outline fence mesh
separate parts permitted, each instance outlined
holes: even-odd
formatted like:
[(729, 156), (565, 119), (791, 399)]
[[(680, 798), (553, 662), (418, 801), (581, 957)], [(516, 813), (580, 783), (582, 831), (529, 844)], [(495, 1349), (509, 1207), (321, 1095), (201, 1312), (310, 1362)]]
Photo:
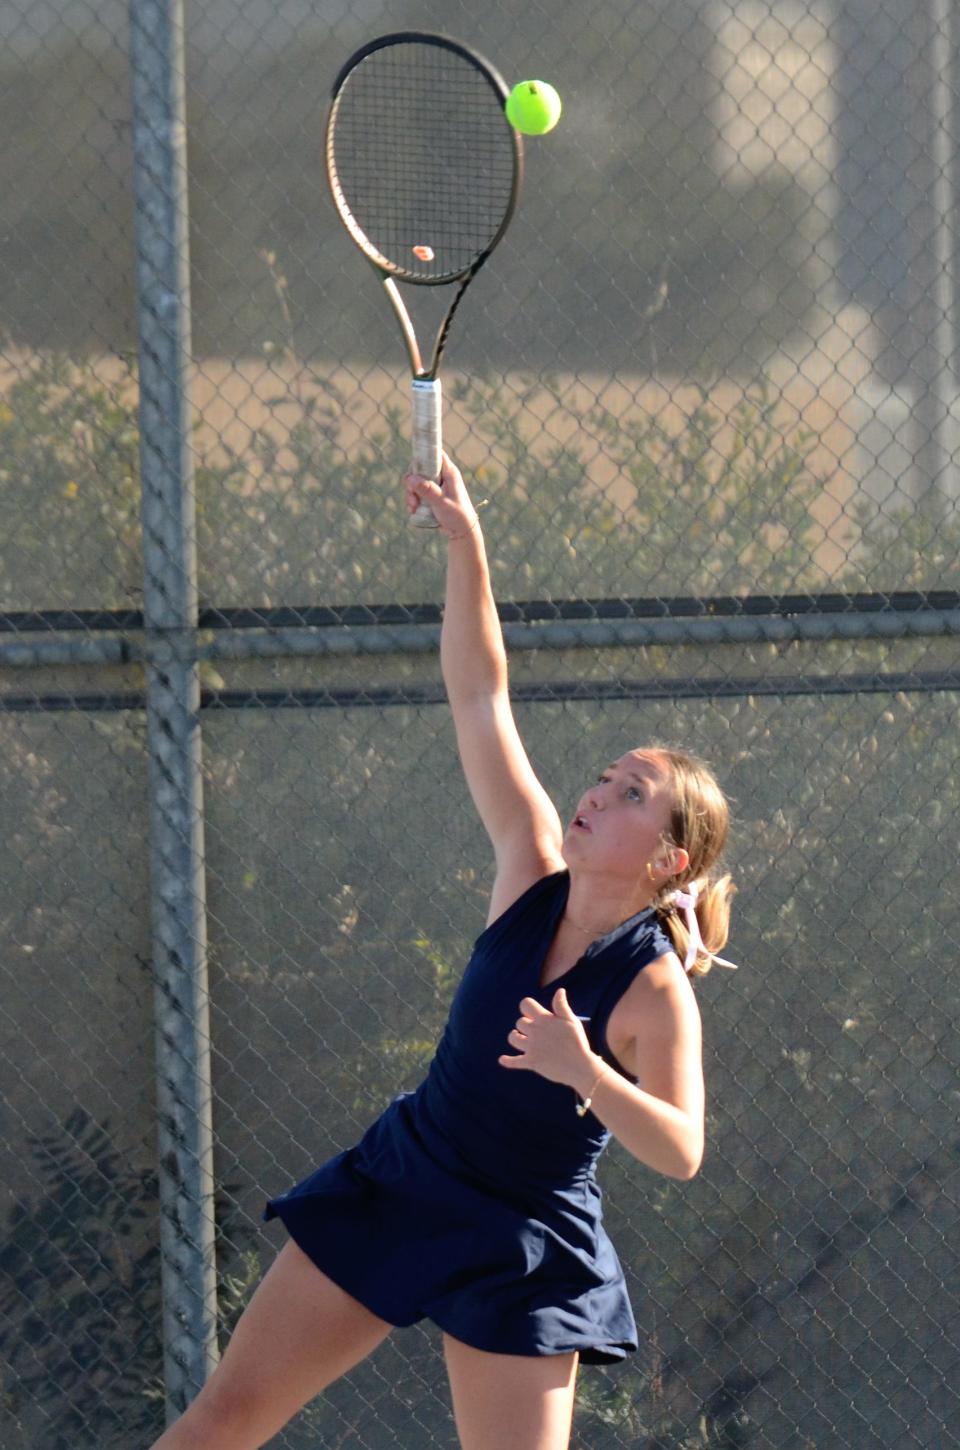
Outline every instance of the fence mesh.
[[(406, 530), (398, 482), (409, 453), (404, 354), (390, 314), (324, 196), (319, 144), (329, 82), (355, 46), (385, 30), (437, 28), (477, 46), (510, 78), (543, 75), (565, 99), (557, 132), (528, 144), (525, 188), (512, 229), (465, 299), (447, 351), (445, 436), (478, 497), (507, 635), (516, 712), (535, 767), (563, 812), (598, 766), (636, 742), (675, 740), (710, 759), (734, 803), (734, 977), (716, 972), (699, 986), (706, 1036), (709, 1153), (692, 1183), (658, 1179), (613, 1143), (601, 1167), (608, 1225), (628, 1276), (642, 1347), (622, 1368), (580, 1370), (573, 1445), (593, 1450), (957, 1445), (958, 1146), (957, 635), (960, 597), (955, 348), (956, 18), (947, 0), (651, 0), (542, 5), (211, 0), (187, 14), (186, 49), (200, 656), (218, 1307), (221, 1344), (284, 1237), (259, 1223), (263, 1202), (355, 1139), (390, 1098), (421, 1080), (486, 906), (491, 857), (462, 782), (436, 654), (444, 548)], [(0, 1439), (7, 1450), (148, 1445), (164, 1424), (150, 874), (128, 23), (121, 5), (0, 0), (0, 271), (5, 282), (0, 364), (0, 660), (3, 1135)], [(457, 1443), (436, 1327), (403, 1330), (289, 1425), (278, 1445), (452, 1447)]]

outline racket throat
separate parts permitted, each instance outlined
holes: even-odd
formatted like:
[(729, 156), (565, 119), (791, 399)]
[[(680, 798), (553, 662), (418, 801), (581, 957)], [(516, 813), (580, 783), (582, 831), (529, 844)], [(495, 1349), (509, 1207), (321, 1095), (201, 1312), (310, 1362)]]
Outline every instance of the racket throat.
[(434, 357), (432, 369), (425, 369), (417, 338), (409, 314), (393, 278), (385, 277), (382, 281), (397, 318), (407, 351), (411, 372), (414, 378), (429, 379), (435, 375), (437, 357)]

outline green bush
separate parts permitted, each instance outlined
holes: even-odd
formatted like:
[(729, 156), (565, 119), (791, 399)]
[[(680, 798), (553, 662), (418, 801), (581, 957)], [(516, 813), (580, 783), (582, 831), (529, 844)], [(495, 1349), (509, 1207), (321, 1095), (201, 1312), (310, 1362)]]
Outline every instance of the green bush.
[[(705, 391), (682, 427), (670, 430), (651, 417), (620, 418), (564, 402), (557, 384), (547, 379), (509, 391), (502, 382), (482, 378), (453, 388), (451, 402), (489, 453), (475, 490), (491, 496), (484, 521), (498, 594), (503, 598), (787, 591), (824, 583), (813, 554), (822, 532), (809, 511), (823, 483), (810, 469), (811, 434), (801, 429), (784, 430), (767, 386), (751, 388), (729, 421), (710, 405)], [(345, 401), (333, 381), (316, 373), (298, 395), (274, 398), (271, 415), (239, 453), (197, 428), (194, 448), (200, 585), (204, 601), (221, 606), (408, 601), (440, 588), (442, 555), (436, 548), (425, 561), (422, 535), (415, 549), (405, 529), (398, 481), (409, 463), (406, 415), (392, 408), (349, 458), (340, 442)], [(136, 381), (132, 373), (107, 386), (64, 358), (41, 356), (15, 380), (0, 407), (0, 469), (8, 522), (0, 548), (7, 607), (122, 607), (141, 595)], [(546, 396), (578, 426), (574, 442), (559, 445), (531, 424), (532, 405)], [(628, 501), (618, 505), (591, 481), (586, 445), (602, 448)]]
[[(28, 1143), (42, 1190), (31, 1202), (16, 1202), (11, 1210), (0, 1258), (4, 1288), (0, 1300), (0, 1354), (11, 1375), (3, 1387), (2, 1410), (9, 1433), (22, 1435), (23, 1450), (41, 1443), (50, 1450), (74, 1450), (81, 1445), (114, 1450), (151, 1442), (162, 1430), (164, 1390), (158, 1372), (162, 1357), (159, 1247), (156, 1234), (157, 1180), (155, 1169), (134, 1168), (116, 1146), (109, 1122), (97, 1123), (78, 1106), (62, 1125)], [(238, 1220), (232, 1206), (233, 1186), (224, 1184), (217, 1194), (216, 1215), (220, 1231), (219, 1304), (224, 1329), (232, 1325), (241, 1275), (248, 1297), (250, 1273), (243, 1274), (252, 1232)]]
[[(812, 511), (827, 482), (812, 469), (813, 434), (783, 423), (775, 394), (761, 378), (727, 418), (712, 404), (706, 387), (680, 426), (637, 412), (625, 417), (571, 402), (553, 378), (508, 385), (483, 377), (452, 387), (449, 400), (488, 455), (472, 481), (475, 494), (490, 496), (484, 523), (498, 598), (772, 594), (832, 588), (936, 588), (955, 580), (960, 552), (960, 520), (900, 509), (889, 514), (862, 501), (853, 511), (846, 539), (848, 561), (839, 577), (827, 577), (816, 556), (824, 534)], [(270, 414), (241, 453), (196, 427), (194, 449), (201, 599), (220, 606), (322, 603), (337, 605), (420, 600), (442, 590), (442, 547), (407, 535), (398, 480), (408, 465), (407, 414), (392, 407), (349, 457), (341, 441), (346, 400), (330, 377), (310, 371), (306, 386), (272, 400)], [(108, 386), (63, 357), (40, 355), (19, 375), (0, 403), (0, 475), (8, 519), (0, 547), (8, 608), (131, 606), (141, 599), (138, 430), (135, 375), (130, 371)], [(559, 444), (533, 421), (548, 400), (573, 428), (571, 442)], [(590, 460), (599, 451), (614, 475), (617, 501), (592, 481)]]

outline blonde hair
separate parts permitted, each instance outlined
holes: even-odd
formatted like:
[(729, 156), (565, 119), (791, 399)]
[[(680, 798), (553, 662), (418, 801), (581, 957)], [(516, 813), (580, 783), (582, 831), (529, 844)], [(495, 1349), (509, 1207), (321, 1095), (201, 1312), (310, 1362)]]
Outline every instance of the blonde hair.
[[(699, 757), (677, 748), (656, 744), (645, 747), (643, 752), (655, 756), (669, 767), (672, 790), (670, 826), (664, 836), (666, 844), (683, 848), (689, 855), (689, 865), (662, 886), (652, 902), (682, 962), (685, 958), (690, 938), (684, 918), (672, 901), (673, 893), (695, 881), (698, 892), (696, 914), (704, 946), (711, 952), (721, 952), (728, 939), (731, 901), (736, 889), (729, 874), (721, 874), (721, 860), (729, 836), (730, 806), (710, 767)], [(703, 976), (711, 969), (711, 958), (700, 952), (690, 970), (690, 976)]]

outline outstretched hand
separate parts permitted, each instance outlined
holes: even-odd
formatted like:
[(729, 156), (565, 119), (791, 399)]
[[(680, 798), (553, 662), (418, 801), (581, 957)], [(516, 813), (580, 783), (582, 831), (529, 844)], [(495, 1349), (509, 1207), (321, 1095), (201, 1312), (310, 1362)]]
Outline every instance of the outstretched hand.
[(517, 1055), (501, 1055), (498, 1060), (500, 1065), (511, 1070), (532, 1070), (551, 1081), (572, 1086), (582, 1079), (585, 1066), (594, 1056), (580, 1019), (572, 1012), (564, 988), (558, 988), (552, 1000), (552, 1012), (530, 997), (525, 997), (520, 1003), (521, 1017), (506, 1039)]
[(412, 514), (423, 502), (429, 505), (442, 532), (452, 539), (468, 534), (476, 526), (478, 518), (459, 470), (446, 453), (443, 453), (439, 484), (411, 471), (404, 476), (407, 511)]

